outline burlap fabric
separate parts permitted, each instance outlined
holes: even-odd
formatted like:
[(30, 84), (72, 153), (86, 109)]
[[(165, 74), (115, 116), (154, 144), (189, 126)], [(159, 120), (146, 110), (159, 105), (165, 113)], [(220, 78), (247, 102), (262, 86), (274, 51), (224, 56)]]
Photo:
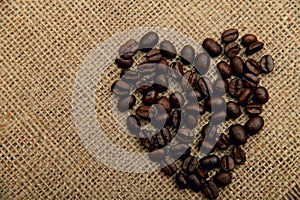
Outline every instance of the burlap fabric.
[[(234, 171), (233, 183), (220, 192), (221, 199), (295, 199), (299, 198), (299, 148), (300, 144), (299, 123), (299, 12), (300, 6), (298, 1), (220, 1), (182, 2), (174, 1), (89, 1), (85, 2), (65, 1), (54, 2), (50, 1), (0, 1), (0, 37), (1, 41), (0, 62), (0, 132), (1, 164), (0, 199), (42, 199), (89, 198), (106, 199), (110, 198), (131, 199), (194, 199), (203, 197), (200, 193), (195, 193), (190, 190), (178, 190), (172, 178), (164, 176), (160, 171), (145, 174), (125, 173), (110, 169), (94, 158), (82, 144), (77, 132), (72, 113), (72, 97), (74, 83), (81, 64), (92, 49), (99, 43), (113, 35), (129, 29), (147, 26), (154, 27), (163, 27), (177, 31), (189, 36), (200, 43), (206, 37), (219, 38), (222, 31), (230, 27), (238, 28), (242, 34), (255, 33), (265, 44), (264, 50), (253, 57), (257, 59), (264, 54), (270, 53), (276, 61), (275, 71), (263, 78), (261, 84), (268, 88), (271, 98), (264, 108), (265, 127), (261, 133), (249, 139), (243, 148), (247, 153), (247, 162)], [(128, 150), (143, 150), (136, 139), (123, 134), (107, 111), (109, 106), (104, 103), (109, 96), (109, 88), (113, 80), (117, 78), (118, 72), (113, 64), (105, 74), (104, 79), (100, 80), (97, 92), (96, 107), (99, 123), (106, 130), (107, 136), (114, 144)], [(243, 116), (239, 121), (243, 123), (247, 118)]]

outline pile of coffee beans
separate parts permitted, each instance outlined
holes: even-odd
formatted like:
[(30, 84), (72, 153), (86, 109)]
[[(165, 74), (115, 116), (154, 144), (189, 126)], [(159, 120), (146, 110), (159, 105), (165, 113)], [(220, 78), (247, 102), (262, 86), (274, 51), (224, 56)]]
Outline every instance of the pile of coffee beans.
[[(265, 55), (258, 61), (249, 56), (263, 49), (264, 45), (254, 34), (247, 34), (240, 38), (238, 30), (232, 28), (223, 32), (221, 36), (221, 43), (209, 37), (203, 41), (202, 47), (206, 50), (197, 54), (194, 48), (186, 44), (178, 53), (173, 43), (168, 40), (160, 41), (157, 33), (151, 31), (146, 34), (138, 41), (130, 39), (119, 48), (119, 56), (115, 61), (117, 67), (121, 69), (120, 78), (112, 84), (111, 91), (119, 98), (117, 106), (120, 112), (126, 112), (133, 108), (138, 101), (142, 103), (128, 116), (127, 123), (128, 130), (134, 135), (138, 137), (141, 143), (149, 152), (150, 159), (161, 164), (163, 172), (170, 176), (174, 176), (178, 187), (182, 189), (190, 188), (196, 192), (201, 192), (209, 199), (216, 199), (219, 195), (219, 189), (231, 183), (233, 170), (238, 165), (242, 165), (246, 160), (246, 155), (240, 146), (247, 142), (249, 136), (257, 134), (264, 127), (264, 120), (260, 115), (263, 109), (263, 105), (268, 101), (269, 97), (267, 89), (259, 84), (262, 74), (267, 74), (273, 71), (274, 61), (270, 55)], [(249, 116), (249, 120), (244, 124), (233, 123), (228, 130), (228, 134), (218, 132), (217, 126), (226, 120), (233, 120), (241, 116), (243, 111)], [(223, 53), (228, 59), (217, 63), (215, 67), (218, 71), (218, 78), (213, 82), (205, 75), (211, 65), (211, 59)], [(197, 142), (193, 129), (197, 127), (199, 118), (207, 112), (211, 112), (209, 123), (201, 128), (201, 137)], [(182, 92), (176, 91), (167, 96), (171, 78), (181, 84)], [(198, 151), (206, 155), (200, 159), (194, 155), (191, 146), (192, 142), (197, 144)], [(218, 150), (222, 151), (230, 149), (231, 154), (220, 157), (212, 153)], [(136, 64), (134, 59), (138, 50), (143, 58), (143, 62)], [(141, 128), (143, 123), (150, 123), (156, 131)], [(140, 93), (142, 97), (140, 101), (137, 100), (137, 93)], [(230, 96), (232, 100), (226, 101), (226, 96)], [(246, 60), (238, 55), (245, 54)], [(188, 70), (184, 70), (184, 66), (189, 66)], [(243, 53), (241, 47), (245, 48)]]

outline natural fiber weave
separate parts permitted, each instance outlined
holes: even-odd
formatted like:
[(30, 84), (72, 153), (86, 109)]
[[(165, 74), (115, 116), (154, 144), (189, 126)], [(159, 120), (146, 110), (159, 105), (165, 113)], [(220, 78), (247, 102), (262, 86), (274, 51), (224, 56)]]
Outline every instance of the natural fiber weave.
[[(238, 28), (241, 34), (254, 33), (265, 43), (265, 48), (252, 58), (258, 59), (265, 54), (271, 54), (277, 64), (274, 72), (263, 77), (260, 84), (269, 89), (270, 99), (264, 107), (265, 128), (258, 135), (251, 137), (243, 148), (247, 153), (247, 162), (233, 171), (233, 184), (221, 190), (220, 199), (296, 199), (299, 194), (299, 150), (300, 144), (299, 121), (299, 31), (299, 18), (300, 6), (298, 1), (203, 1), (199, 2), (161, 1), (89, 1), (85, 2), (63, 1), (54, 2), (50, 1), (5, 1), (0, 1), (0, 106), (0, 142), (1, 158), (0, 199), (34, 199), (97, 198), (106, 199), (111, 198), (134, 199), (194, 199), (203, 197), (200, 193), (195, 193), (190, 190), (178, 190), (173, 179), (158, 171), (144, 174), (125, 173), (112, 170), (96, 160), (83, 145), (77, 133), (72, 113), (72, 96), (75, 79), (83, 61), (97, 44), (114, 35), (127, 30), (142, 27), (163, 27), (181, 32), (201, 43), (205, 37), (219, 38), (222, 31), (230, 27)], [(132, 151), (136, 148), (143, 151), (136, 139), (122, 134), (118, 127), (109, 125), (114, 122), (103, 102), (109, 95), (109, 88), (113, 80), (119, 76), (113, 64), (106, 73), (108, 78), (101, 80), (97, 91), (96, 108), (100, 125), (106, 127), (107, 137), (116, 145)], [(246, 120), (245, 116), (238, 121), (242, 123)]]

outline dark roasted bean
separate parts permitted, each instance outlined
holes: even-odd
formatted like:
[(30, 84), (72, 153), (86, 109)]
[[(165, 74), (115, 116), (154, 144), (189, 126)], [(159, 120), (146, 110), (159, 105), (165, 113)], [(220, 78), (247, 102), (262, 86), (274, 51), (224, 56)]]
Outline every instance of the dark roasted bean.
[(245, 51), (246, 56), (247, 55), (251, 55), (259, 51), (263, 48), (264, 44), (264, 43), (257, 41), (256, 42), (250, 43), (247, 47)]
[(115, 81), (111, 84), (110, 92), (111, 90), (112, 94), (114, 90), (116, 85), (117, 85), (117, 84), (119, 80), (117, 80)]
[(180, 53), (180, 57), (182, 62), (185, 64), (189, 64), (193, 63), (195, 56), (195, 51), (193, 47), (189, 45), (185, 45), (182, 49)]
[(231, 80), (228, 87), (228, 92), (231, 96), (236, 98), (236, 97), (240, 96), (240, 95), (242, 92), (243, 88), (243, 84), (242, 80), (238, 78), (235, 78)]
[(155, 139), (158, 145), (158, 147), (162, 147), (166, 145), (170, 142), (171, 142), (172, 138), (172, 136), (168, 128), (165, 127), (161, 129), (159, 133), (154, 136), (154, 141)]
[(227, 57), (232, 58), (238, 55), (239, 52), (241, 48), (240, 48), (239, 44), (235, 42), (230, 42), (232, 43), (229, 43), (225, 46), (224, 51), (224, 53)]
[(230, 172), (234, 170), (235, 164), (234, 166), (234, 161), (232, 157), (228, 155), (226, 155), (222, 157), (221, 160), (221, 170), (225, 172)]
[(257, 87), (254, 91), (254, 100), (259, 103), (261, 104), (265, 104), (269, 99), (269, 95), (267, 89), (264, 87)]
[(127, 119), (127, 126), (129, 131), (134, 135), (138, 136), (140, 132), (140, 131), (141, 124), (138, 118), (134, 115), (130, 115)]
[(242, 93), (240, 95), (238, 99), (238, 103), (241, 105), (246, 106), (248, 103), (249, 102), (251, 101), (253, 97), (253, 93), (251, 89), (247, 88), (245, 89), (244, 89)]
[(251, 34), (246, 34), (241, 38), (241, 42), (243, 46), (248, 46), (248, 45), (257, 41), (257, 37), (255, 35)]
[(194, 63), (194, 67), (198, 73), (200, 73), (202, 75), (206, 74), (207, 70), (208, 71), (210, 64), (210, 59), (211, 59), (209, 55), (205, 52), (201, 53), (199, 53), (196, 57)]
[(208, 172), (200, 168), (197, 168), (194, 173), (195, 173), (198, 178), (200, 179), (204, 179), (208, 178)]
[(241, 77), (243, 76), (245, 72), (244, 67), (244, 62), (242, 58), (238, 56), (233, 57), (230, 61), (230, 66), (232, 70), (234, 75)]
[(151, 49), (158, 43), (159, 37), (156, 32), (151, 31), (147, 33), (141, 38), (139, 45), (139, 48), (143, 51), (149, 51)]
[(119, 50), (119, 54), (122, 58), (127, 59), (131, 59), (137, 51), (139, 47), (138, 42), (137, 43), (134, 39), (130, 39), (121, 46), (120, 46)]
[(256, 116), (261, 114), (262, 112), (262, 108), (261, 104), (260, 104), (253, 102), (251, 103), (250, 103), (245, 107), (246, 113), (250, 115), (251, 116)]
[(156, 103), (163, 106), (165, 110), (169, 113), (170, 112), (172, 108), (170, 103), (168, 99), (169, 98), (167, 98), (163, 96), (159, 98), (158, 98)]
[(155, 103), (157, 99), (158, 94), (156, 90), (152, 89), (153, 90), (150, 90), (143, 95), (142, 100), (143, 104), (146, 105), (151, 105)]
[(165, 166), (160, 169), (166, 174), (166, 175), (171, 176), (175, 174), (177, 170), (177, 168), (176, 164), (172, 159), (168, 158), (167, 157), (162, 165), (163, 166)]
[(220, 160), (218, 156), (214, 155), (209, 155), (207, 156), (206, 156), (200, 159), (200, 167), (205, 170), (211, 170), (219, 167), (220, 165)]
[(184, 98), (180, 92), (176, 92), (172, 93), (169, 97), (169, 100), (172, 107), (173, 108), (179, 108), (184, 105)]
[(243, 78), (244, 87), (245, 86), (251, 88), (253, 88), (257, 86), (260, 81), (260, 79), (255, 75), (250, 73), (246, 73)]
[(228, 136), (223, 133), (222, 132), (218, 139), (216, 145), (216, 147), (220, 150), (224, 150), (228, 149), (231, 143), (229, 138), (228, 137)]
[(154, 143), (153, 138), (151, 132), (152, 131), (146, 130), (142, 130), (141, 133), (142, 138), (141, 136), (139, 139), (141, 143), (145, 148), (150, 149), (153, 147)]
[(239, 33), (238, 35), (238, 30), (236, 29), (230, 28), (232, 29), (228, 29), (223, 32), (221, 38), (222, 42), (227, 43), (229, 43), (235, 41), (238, 37)]
[(224, 187), (230, 184), (231, 183), (232, 175), (230, 173), (226, 172), (220, 172), (216, 174), (213, 178), (214, 182), (216, 185), (216, 186), (220, 188), (220, 187)]
[(229, 132), (230, 138), (233, 144), (238, 145), (245, 144), (247, 141), (248, 137), (245, 129), (242, 125), (238, 124), (234, 124), (229, 127)]
[(216, 138), (217, 136), (217, 127), (214, 125), (210, 124), (206, 124), (206, 126), (205, 124), (201, 130), (201, 134), (202, 138), (205, 138), (205, 140), (207, 135), (207, 138)]
[(150, 50), (148, 53), (147, 51), (146, 58), (149, 62), (159, 62), (161, 60), (162, 56), (159, 49), (154, 49)]
[(130, 59), (117, 58), (115, 61), (115, 62), (119, 68), (123, 69), (127, 69), (131, 67), (133, 65), (133, 61), (134, 60)]
[(195, 87), (199, 79), (198, 75), (194, 72), (192, 70), (188, 70), (190, 71), (185, 72), (183, 78), (182, 77), (182, 81), (181, 85), (183, 90), (191, 89)]
[(190, 173), (194, 172), (197, 167), (198, 162), (196, 157), (192, 156), (190, 156), (188, 157), (184, 160), (182, 165), (182, 169), (184, 172), (189, 174)]
[(154, 81), (153, 88), (157, 90), (157, 92), (163, 92), (167, 90), (169, 86), (169, 84), (167, 76), (164, 74), (159, 74), (155, 76)]
[(232, 101), (228, 101), (226, 105), (227, 119), (234, 119), (238, 118), (241, 114), (241, 110), (238, 104)]
[(119, 100), (117, 106), (118, 110), (121, 112), (129, 111), (129, 109), (130, 109), (134, 106), (136, 101), (136, 97), (133, 95), (129, 95), (131, 96), (128, 96)]
[(232, 71), (230, 67), (225, 61), (222, 61), (218, 63), (217, 66), (218, 70), (220, 74), (223, 79), (227, 79), (227, 78), (231, 77), (232, 73)]
[(169, 125), (175, 127), (173, 128), (178, 129), (180, 125), (181, 117), (181, 111), (179, 110), (174, 110), (170, 117), (169, 121)]
[(157, 128), (160, 128), (166, 125), (168, 121), (169, 115), (161, 105), (157, 104), (154, 105), (156, 106), (152, 106), (152, 107), (149, 114), (151, 119), (151, 125), (152, 125)]
[(170, 58), (168, 59), (176, 57), (177, 53), (176, 49), (172, 42), (169, 41), (169, 40), (165, 40), (160, 43), (160, 48), (161, 54), (167, 58)]
[(149, 112), (151, 108), (151, 106), (139, 106), (136, 111), (136, 115), (143, 119), (148, 120), (150, 120), (150, 117)]
[(215, 199), (219, 196), (219, 192), (217, 187), (213, 181), (209, 180), (210, 181), (205, 182), (202, 187), (202, 192), (205, 196), (206, 198), (211, 199)]
[(188, 183), (190, 188), (196, 192), (200, 192), (200, 191), (202, 187), (202, 183), (200, 179), (194, 174), (192, 174), (188, 176)]
[(249, 135), (253, 135), (258, 133), (263, 127), (264, 125), (264, 121), (262, 117), (261, 116), (257, 116), (252, 118), (251, 118), (246, 122), (245, 127), (246, 130)]
[(170, 72), (169, 72), (171, 76), (175, 79), (177, 79), (177, 80), (182, 78), (184, 72), (183, 71), (183, 67), (181, 63), (177, 62), (173, 62), (172, 64), (171, 62), (170, 68)]
[(202, 46), (208, 53), (209, 53), (211, 57), (215, 57), (220, 55), (222, 51), (222, 48), (220, 44), (214, 40), (210, 38), (207, 38), (203, 41)]
[(202, 95), (203, 94), (205, 96), (210, 96), (213, 92), (213, 85), (210, 80), (209, 78), (205, 77), (201, 77), (198, 82), (198, 87)]
[(265, 55), (261, 58), (260, 63), (260, 65), (262, 69), (262, 72), (266, 74), (272, 72), (274, 68), (274, 62), (273, 58), (269, 55)]
[(175, 178), (177, 185), (180, 189), (186, 189), (188, 187), (188, 183), (187, 178), (184, 174), (180, 172), (180, 173), (177, 174)]
[(234, 161), (235, 164), (238, 165), (242, 165), (244, 162), (245, 164), (246, 158), (245, 152), (239, 147), (237, 146), (234, 146), (232, 150), (232, 154)]
[(249, 58), (245, 63), (245, 67), (247, 71), (255, 75), (258, 75), (261, 71), (261, 67), (256, 60), (255, 60), (251, 58)]

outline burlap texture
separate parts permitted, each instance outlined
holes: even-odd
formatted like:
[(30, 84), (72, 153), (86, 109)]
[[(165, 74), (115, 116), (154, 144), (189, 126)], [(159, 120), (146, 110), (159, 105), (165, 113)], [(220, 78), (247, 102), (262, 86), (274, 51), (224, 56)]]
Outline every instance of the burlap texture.
[[(164, 176), (160, 171), (145, 174), (123, 173), (110, 169), (91, 156), (81, 142), (76, 130), (72, 113), (72, 97), (74, 83), (81, 64), (89, 53), (97, 44), (113, 35), (126, 30), (146, 26), (169, 28), (185, 34), (200, 42), (206, 37), (219, 38), (222, 31), (230, 27), (238, 28), (242, 34), (255, 33), (265, 44), (264, 50), (253, 57), (257, 59), (264, 54), (271, 54), (275, 60), (276, 66), (274, 72), (262, 78), (261, 84), (268, 88), (271, 98), (264, 108), (265, 127), (261, 133), (249, 139), (247, 144), (243, 147), (247, 153), (247, 162), (234, 171), (233, 184), (221, 190), (221, 199), (296, 199), (299, 194), (299, 148), (300, 144), (299, 123), (299, 12), (300, 6), (298, 1), (220, 1), (182, 2), (174, 1), (89, 1), (85, 2), (65, 1), (54, 2), (50, 1), (0, 1), (0, 37), (1, 41), (0, 62), (0, 132), (1, 164), (0, 199), (97, 198), (106, 199), (111, 198), (134, 199), (191, 199), (202, 198), (201, 194), (186, 190), (178, 190), (172, 178)], [(108, 78), (102, 80), (97, 91), (97, 104), (96, 108), (99, 118), (99, 123), (106, 128), (108, 137), (115, 144), (126, 149), (141, 148), (136, 139), (126, 136), (115, 126), (108, 126), (114, 122), (102, 102), (108, 94), (110, 85), (119, 71), (112, 65), (106, 73)], [(247, 120), (243, 116), (240, 122)]]

